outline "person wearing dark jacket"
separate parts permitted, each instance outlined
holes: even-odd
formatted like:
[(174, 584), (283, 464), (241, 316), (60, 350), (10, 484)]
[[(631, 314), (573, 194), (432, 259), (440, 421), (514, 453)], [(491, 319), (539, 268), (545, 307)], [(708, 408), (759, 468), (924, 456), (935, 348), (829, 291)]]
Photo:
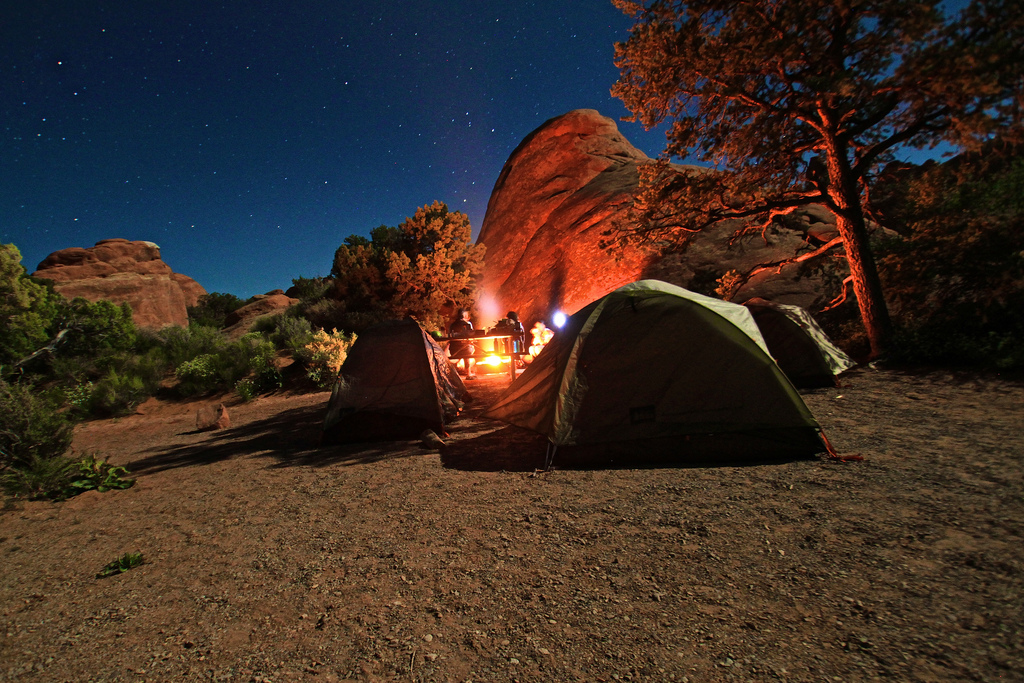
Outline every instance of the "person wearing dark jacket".
[(475, 366), (476, 362), (474, 356), (476, 350), (474, 344), (470, 341), (463, 341), (461, 339), (472, 338), (474, 329), (470, 317), (470, 311), (466, 308), (459, 308), (456, 318), (449, 327), (449, 336), (451, 340), (448, 347), (450, 356), (456, 363), (457, 369), (459, 362), (464, 362), (467, 379), (476, 379)]

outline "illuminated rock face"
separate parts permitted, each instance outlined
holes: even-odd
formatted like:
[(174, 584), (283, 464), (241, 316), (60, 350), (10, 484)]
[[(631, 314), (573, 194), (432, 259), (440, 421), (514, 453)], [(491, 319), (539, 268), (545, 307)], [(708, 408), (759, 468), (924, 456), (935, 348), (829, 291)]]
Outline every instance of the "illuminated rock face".
[[(773, 229), (767, 241), (757, 236), (729, 245), (735, 226), (721, 226), (694, 237), (684, 252), (654, 259), (633, 248), (602, 249), (599, 245), (604, 232), (626, 216), (638, 179), (638, 166), (651, 160), (622, 136), (613, 120), (591, 110), (576, 110), (548, 121), (530, 135), (512, 152), (495, 185), (477, 242), (487, 247), (483, 283), (484, 296), (495, 299), (494, 309), (500, 316), (507, 310), (516, 310), (527, 327), (537, 320), (549, 322), (556, 309), (570, 314), (622, 285), (642, 278), (654, 278), (706, 293), (715, 288), (715, 278), (731, 270), (748, 273), (755, 265), (782, 260), (810, 244), (826, 241), (836, 234), (832, 217), (822, 207), (809, 207), (788, 219), (788, 227)], [(820, 303), (824, 295), (820, 275), (807, 276), (796, 265), (760, 273), (732, 297), (739, 302), (755, 297), (808, 307)]]
[(173, 325), (185, 327), (188, 323), (186, 306), (194, 306), (207, 291), (191, 278), (174, 272), (160, 257), (159, 247), (151, 242), (108, 239), (99, 242), (92, 248), (69, 248), (52, 253), (39, 264), (33, 276), (53, 281), (55, 290), (68, 299), (81, 297), (91, 301), (108, 300), (118, 304), (126, 302), (131, 306), (134, 322), (139, 328), (158, 329)]
[(620, 261), (598, 246), (603, 232), (611, 227), (611, 222), (630, 206), (631, 193), (638, 183), (637, 165), (649, 159), (620, 134), (614, 121), (591, 110), (576, 110), (546, 122), (519, 145), (505, 164), (493, 190), (477, 243), (487, 246), (483, 290), (497, 301), (499, 311), (517, 310), (522, 321), (548, 320), (555, 308), (571, 312), (627, 282), (634, 281), (648, 263), (639, 252), (619, 251)]

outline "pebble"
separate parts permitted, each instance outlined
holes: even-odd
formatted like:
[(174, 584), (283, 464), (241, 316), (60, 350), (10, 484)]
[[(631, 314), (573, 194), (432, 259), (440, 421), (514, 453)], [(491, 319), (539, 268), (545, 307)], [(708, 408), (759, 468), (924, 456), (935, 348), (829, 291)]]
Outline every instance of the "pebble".
[(425, 642), (431, 642), (433, 639), (433, 635), (428, 633), (422, 637)]

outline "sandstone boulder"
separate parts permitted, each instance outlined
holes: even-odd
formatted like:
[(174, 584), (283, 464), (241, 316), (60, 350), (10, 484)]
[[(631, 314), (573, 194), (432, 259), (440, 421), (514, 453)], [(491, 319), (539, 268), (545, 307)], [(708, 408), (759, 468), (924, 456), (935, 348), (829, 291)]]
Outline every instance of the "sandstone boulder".
[(227, 410), (223, 402), (216, 405), (208, 405), (200, 408), (196, 414), (196, 431), (211, 431), (223, 429), (230, 427), (230, 418)]
[[(697, 235), (683, 252), (656, 258), (636, 248), (601, 249), (602, 234), (626, 216), (639, 180), (638, 168), (651, 160), (622, 136), (613, 120), (591, 110), (576, 110), (548, 121), (530, 135), (513, 151), (496, 181), (477, 242), (487, 247), (482, 287), (485, 295), (495, 300), (495, 311), (516, 310), (527, 328), (537, 319), (548, 320), (555, 309), (571, 313), (622, 285), (642, 278), (656, 278), (696, 290), (714, 289), (714, 279), (731, 270), (746, 272), (758, 264), (778, 261), (811, 244), (825, 242), (836, 232), (830, 214), (821, 207), (807, 207), (763, 239), (759, 235), (728, 244), (736, 226), (722, 226)], [(732, 297), (738, 302), (757, 296), (811, 308), (824, 297), (822, 279), (795, 265), (760, 273)]]
[(161, 259), (159, 247), (153, 242), (106, 239), (89, 248), (69, 248), (52, 253), (39, 264), (32, 276), (52, 280), (56, 291), (69, 299), (81, 297), (91, 301), (108, 300), (118, 304), (126, 302), (131, 306), (135, 324), (140, 328), (157, 329), (173, 325), (185, 327), (188, 323), (187, 306), (194, 306), (206, 291), (196, 282), (187, 276), (176, 273)]

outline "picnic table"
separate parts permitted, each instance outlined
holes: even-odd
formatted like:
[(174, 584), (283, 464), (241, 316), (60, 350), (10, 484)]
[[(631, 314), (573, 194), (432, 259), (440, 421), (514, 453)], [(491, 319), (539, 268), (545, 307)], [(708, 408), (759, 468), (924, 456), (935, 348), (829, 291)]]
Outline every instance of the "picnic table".
[[(524, 350), (525, 346), (524, 335), (506, 334), (486, 334), (478, 336), (458, 337), (435, 337), (435, 341), (445, 350), (451, 341), (458, 341), (470, 343), (475, 347), (475, 353), (458, 358), (473, 358), (478, 361), (486, 359), (492, 356), (496, 356), (508, 363), (510, 380), (515, 380), (516, 361), (529, 354), (525, 351), (516, 351), (508, 350), (515, 348), (514, 341), (519, 340), (524, 342)], [(483, 341), (490, 341), (490, 350), (484, 350)]]

